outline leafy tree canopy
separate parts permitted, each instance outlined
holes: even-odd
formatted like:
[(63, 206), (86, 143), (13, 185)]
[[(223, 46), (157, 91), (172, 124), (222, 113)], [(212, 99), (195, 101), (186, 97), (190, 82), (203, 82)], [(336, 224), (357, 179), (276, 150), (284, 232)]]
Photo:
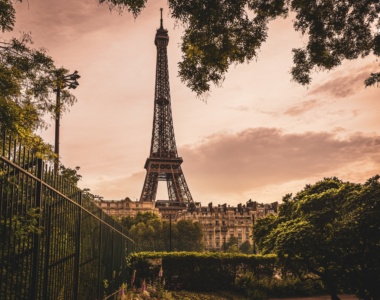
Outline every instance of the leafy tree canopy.
[[(380, 57), (380, 4), (378, 0), (311, 0), (307, 1), (289, 0), (197, 0), (190, 1), (174, 0), (168, 0), (172, 17), (184, 25), (185, 30), (182, 40), (183, 61), (179, 63), (179, 73), (182, 80), (194, 91), (199, 95), (210, 90), (210, 82), (217, 85), (221, 83), (231, 64), (247, 62), (257, 58), (259, 50), (268, 37), (268, 25), (270, 21), (280, 17), (285, 18), (290, 15), (294, 16), (293, 25), (295, 30), (308, 37), (305, 47), (293, 49), (293, 59), (294, 65), (291, 71), (292, 76), (295, 81), (303, 85), (311, 84), (311, 73), (316, 70), (330, 70), (340, 65), (344, 59), (351, 60), (371, 54)], [(120, 11), (127, 10), (137, 16), (145, 6), (147, 0), (99, 0), (100, 3), (108, 3), (110, 7)], [(369, 75), (365, 82), (366, 87), (380, 82), (380, 72)]]
[(158, 215), (151, 212), (139, 212), (134, 216), (127, 216), (121, 219), (121, 223), (128, 231), (128, 235), (132, 237), (136, 243), (136, 251), (169, 251), (171, 244), (172, 250), (183, 251), (202, 251), (204, 247), (203, 242), (203, 233), (201, 225), (199, 222), (193, 222), (190, 220), (181, 220), (177, 222), (172, 222), (170, 226), (169, 221), (163, 221)]
[[(18, 38), (12, 38), (9, 40), (0, 39), (0, 128), (7, 131), (8, 133), (18, 135), (24, 139), (24, 145), (28, 144), (36, 153), (49, 159), (53, 159), (54, 155), (50, 145), (45, 144), (40, 137), (33, 133), (39, 128), (46, 128), (45, 116), (49, 115), (54, 118), (57, 112), (65, 111), (70, 106), (76, 102), (76, 98), (66, 89), (64, 89), (64, 80), (69, 71), (64, 68), (57, 68), (54, 64), (53, 59), (47, 55), (45, 49), (34, 49), (31, 34), (23, 34)], [(17, 1), (5, 0), (0, 0), (0, 28), (2, 32), (13, 30), (15, 23), (15, 11), (13, 5)], [(56, 107), (55, 95), (54, 91), (59, 85), (61, 89), (60, 100), (60, 107)]]
[(17, 133), (23, 136), (29, 135), (38, 128), (47, 126), (43, 118), (47, 113), (55, 116), (56, 109), (62, 110), (75, 103), (76, 98), (66, 90), (62, 90), (61, 95), (61, 107), (55, 108), (55, 99), (53, 92), (57, 85), (62, 83), (62, 78), (69, 72), (65, 68), (55, 68), (52, 58), (46, 55), (45, 50), (41, 49), (37, 50), (30, 47), (33, 43), (30, 34), (23, 34), (20, 39), (13, 38), (9, 41), (0, 41), (0, 99), (1, 115), (0, 124), (13, 133)]
[(241, 253), (250, 254), (254, 251), (253, 250), (251, 243), (247, 240), (241, 244), (239, 248), (239, 250)]
[(363, 184), (344, 182), (336, 178), (327, 178), (313, 185), (308, 185), (293, 197), (289, 194), (285, 198), (277, 217), (270, 216), (255, 223), (253, 231), (253, 236), (258, 247), (265, 253), (275, 253), (287, 270), (301, 277), (307, 276), (311, 273), (319, 277), (330, 291), (333, 299), (337, 299), (338, 291), (354, 293), (359, 297), (365, 299), (379, 299), (378, 281), (380, 283), (380, 259), (378, 253), (380, 246), (380, 176), (375, 176)]

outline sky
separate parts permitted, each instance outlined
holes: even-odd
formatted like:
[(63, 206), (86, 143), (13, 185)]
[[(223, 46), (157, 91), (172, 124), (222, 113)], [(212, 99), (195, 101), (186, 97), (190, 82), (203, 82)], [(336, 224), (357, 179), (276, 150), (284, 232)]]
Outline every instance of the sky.
[[(45, 48), (58, 67), (63, 66), (71, 71), (78, 70), (80, 75), (79, 86), (73, 93), (79, 101), (61, 118), (60, 161), (67, 167), (80, 166), (81, 181), (78, 185), (107, 200), (139, 199), (146, 172), (144, 165), (149, 154), (153, 119), (156, 52), (154, 37), (159, 26), (160, 6), (164, 9), (163, 18), (164, 26), (169, 32), (168, 59), (174, 128), (178, 152), (183, 159), (182, 169), (194, 200), (205, 205), (209, 203), (235, 205), (250, 200), (266, 203), (280, 201), (285, 194), (299, 192), (307, 184), (312, 184), (326, 177), (338, 176), (341, 180), (362, 183), (380, 172), (380, 87), (365, 88), (363, 82), (367, 75), (379, 69), (379, 61), (373, 56), (346, 62), (334, 70), (314, 73), (312, 85), (303, 87), (291, 80), (292, 48), (302, 47), (307, 39), (292, 29), (292, 16), (274, 21), (270, 24), (269, 37), (262, 47), (257, 58), (249, 63), (231, 66), (221, 87), (213, 87), (206, 100), (197, 98), (178, 77), (178, 64), (181, 60), (180, 42), (183, 28), (172, 19), (165, 0), (148, 1), (147, 6), (135, 20), (128, 12), (120, 14), (93, 0), (31, 0), (16, 4), (16, 26), (12, 33), (4, 36), (20, 36), (20, 32), (31, 32), (36, 48)], [(49, 143), (54, 145), (54, 125), (51, 121), (52, 126), (45, 131), (37, 132)], [(157, 199), (168, 199), (165, 183), (160, 181)]]

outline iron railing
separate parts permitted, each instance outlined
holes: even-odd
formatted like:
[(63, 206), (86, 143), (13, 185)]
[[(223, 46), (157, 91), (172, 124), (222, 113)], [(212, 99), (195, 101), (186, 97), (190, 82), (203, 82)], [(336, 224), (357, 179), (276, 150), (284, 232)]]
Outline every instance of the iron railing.
[(56, 176), (49, 165), (39, 158), (35, 149), (31, 151), (16, 139), (0, 134), (0, 299), (65, 299), (92, 299), (101, 299), (117, 290), (127, 278), (126, 263), (126, 256), (133, 251), (134, 243), (125, 233), (122, 226), (96, 206), (88, 195), (76, 187), (70, 184), (61, 176)]

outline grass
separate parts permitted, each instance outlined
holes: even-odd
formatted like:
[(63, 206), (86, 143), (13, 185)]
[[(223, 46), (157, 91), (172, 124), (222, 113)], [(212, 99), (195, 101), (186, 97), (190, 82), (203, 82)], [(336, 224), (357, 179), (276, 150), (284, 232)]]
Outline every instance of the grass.
[(225, 291), (209, 293), (199, 293), (184, 291), (172, 291), (171, 294), (173, 299), (178, 300), (246, 300), (247, 298), (242, 296), (239, 294), (231, 292)]

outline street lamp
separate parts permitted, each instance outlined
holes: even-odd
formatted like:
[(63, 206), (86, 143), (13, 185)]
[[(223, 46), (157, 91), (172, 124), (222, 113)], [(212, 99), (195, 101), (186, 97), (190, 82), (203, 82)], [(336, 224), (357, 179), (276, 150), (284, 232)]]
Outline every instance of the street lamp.
[(60, 100), (61, 94), (61, 90), (66, 88), (70, 89), (74, 89), (80, 84), (76, 81), (81, 77), (78, 75), (78, 71), (74, 71), (74, 73), (63, 76), (63, 74), (58, 74), (57, 76), (56, 89), (52, 90), (56, 93), (56, 100), (55, 123), (55, 145), (54, 152), (56, 156), (54, 163), (54, 173), (58, 175), (59, 159), (59, 142), (60, 124), (61, 98)]

